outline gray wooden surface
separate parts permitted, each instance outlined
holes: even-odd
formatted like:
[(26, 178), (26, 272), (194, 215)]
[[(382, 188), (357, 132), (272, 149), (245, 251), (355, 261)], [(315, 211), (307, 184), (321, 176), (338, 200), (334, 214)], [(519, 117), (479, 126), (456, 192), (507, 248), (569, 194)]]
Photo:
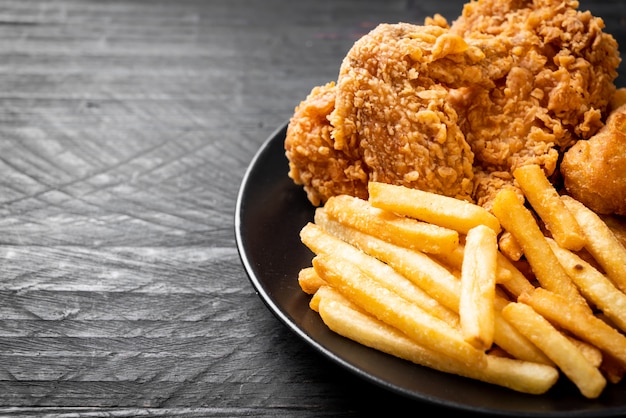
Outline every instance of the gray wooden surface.
[[(247, 165), (266, 137), (288, 117), (313, 86), (335, 79), (341, 59), (355, 40), (379, 22), (418, 22), (438, 11), (451, 19), (460, 13), (462, 1), (388, 1), (190, 0), (176, 1), (0, 0), (0, 416), (346, 416), (406, 410), (431, 416), (442, 411), (384, 391), (365, 382), (320, 356), (279, 323), (256, 295), (241, 265), (234, 239), (235, 198)], [(583, 1), (583, 6), (603, 16), (617, 38), (625, 39), (626, 3), (619, 1)]]

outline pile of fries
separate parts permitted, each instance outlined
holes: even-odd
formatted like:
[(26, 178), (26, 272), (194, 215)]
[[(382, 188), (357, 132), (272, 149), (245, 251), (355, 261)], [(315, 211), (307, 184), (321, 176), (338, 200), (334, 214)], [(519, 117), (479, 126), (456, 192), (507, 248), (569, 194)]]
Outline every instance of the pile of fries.
[(312, 295), (310, 306), (334, 332), (365, 345), (420, 365), (532, 394), (545, 394), (563, 374), (573, 382), (585, 398), (597, 398), (608, 384), (619, 383), (626, 369), (626, 250), (604, 221), (593, 212), (569, 196), (560, 196), (538, 165), (528, 165), (515, 170), (514, 175), (525, 196), (506, 188), (499, 192), (490, 211), (468, 202), (405, 187), (373, 182), (369, 184), (369, 200), (364, 200), (345, 195), (333, 197), (316, 210), (314, 221), (305, 225), (300, 234), (302, 242), (315, 254), (311, 266), (301, 269), (298, 280), (303, 291)]

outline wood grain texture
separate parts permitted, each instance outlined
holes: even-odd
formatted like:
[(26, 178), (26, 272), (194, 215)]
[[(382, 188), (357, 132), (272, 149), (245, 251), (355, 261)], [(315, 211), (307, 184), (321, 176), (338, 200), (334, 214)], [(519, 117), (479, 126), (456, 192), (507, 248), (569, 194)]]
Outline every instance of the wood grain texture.
[[(418, 409), (424, 413), (442, 413), (440, 409), (407, 400), (364, 381), (322, 358), (277, 321), (256, 295), (243, 270), (234, 241), (234, 215), (236, 197), (245, 169), (265, 138), (291, 115), (294, 107), (316, 85), (335, 79), (342, 58), (355, 40), (381, 22), (419, 22), (436, 11), (454, 19), (464, 2), (321, 0), (312, 1), (194, 0), (172, 1), (0, 0), (0, 416), (33, 416), (347, 416)], [(583, 2), (583, 6), (594, 7), (623, 40), (626, 3), (619, 1)]]

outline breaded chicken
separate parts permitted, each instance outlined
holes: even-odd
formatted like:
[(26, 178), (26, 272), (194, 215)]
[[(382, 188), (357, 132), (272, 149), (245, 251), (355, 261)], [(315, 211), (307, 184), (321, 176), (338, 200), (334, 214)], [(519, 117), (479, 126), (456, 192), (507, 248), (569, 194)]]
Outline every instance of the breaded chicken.
[(579, 141), (565, 153), (561, 166), (561, 171), (566, 189), (569, 194), (599, 214), (611, 214), (626, 215), (626, 105), (622, 105), (613, 111), (608, 118), (607, 123), (598, 133), (587, 140)]
[(581, 138), (590, 138), (603, 124), (604, 113), (615, 90), (614, 82), (620, 60), (616, 41), (612, 36), (603, 32), (604, 22), (588, 12), (577, 11), (578, 1), (544, 0), (480, 0), (465, 4), (462, 15), (451, 25), (450, 31), (463, 37), (470, 44), (492, 52), (494, 43), (509, 51), (507, 55), (488, 53), (488, 59), (495, 72), (500, 69), (495, 89), (472, 89), (456, 107), (461, 116), (461, 127), (475, 155), (475, 165), (477, 172), (476, 202), (486, 205), (505, 182), (510, 181), (512, 171), (524, 164), (540, 164), (548, 176), (552, 175), (557, 167), (560, 152), (568, 148)]
[(331, 137), (332, 127), (327, 117), (334, 108), (336, 93), (335, 83), (331, 82), (323, 86), (315, 87), (304, 101), (297, 106), (287, 130), (285, 146), (290, 168), (289, 175), (296, 184), (303, 185), (309, 200), (317, 206), (326, 201), (329, 197), (339, 194), (347, 194), (363, 198), (367, 198), (367, 185), (368, 175), (363, 166), (358, 152), (352, 154), (334, 147), (334, 141)]
[(458, 124), (457, 113), (448, 103), (449, 90), (437, 77), (453, 83), (491, 83), (476, 63), (484, 58), (481, 50), (471, 49), (459, 36), (450, 36), (445, 28), (437, 26), (419, 26), (401, 23), (380, 25), (368, 34), (357, 41), (344, 60), (339, 73), (335, 106), (329, 117), (333, 129), (332, 134), (337, 149), (360, 155), (369, 171), (369, 180), (413, 187), (464, 199), (472, 199), (473, 155)]
[[(381, 24), (354, 44), (342, 63), (336, 85), (326, 86), (334, 95), (334, 104), (328, 92), (324, 106), (319, 106), (320, 92), (316, 90), (299, 106), (291, 120), (286, 142), (291, 177), (305, 188), (312, 203), (319, 206), (331, 195), (343, 193), (350, 188), (360, 197), (368, 195), (365, 186), (369, 180), (403, 185), (475, 202), (488, 208), (500, 187), (509, 187), (518, 191), (511, 173), (518, 166), (531, 163), (541, 165), (548, 176), (554, 174), (561, 153), (582, 138), (589, 138), (600, 129), (610, 99), (613, 95), (620, 57), (615, 40), (603, 31), (602, 20), (579, 10), (577, 1), (537, 0), (478, 0), (466, 4), (460, 17), (450, 26), (440, 15), (426, 21), (425, 25)], [(294, 149), (307, 150), (294, 154)]]

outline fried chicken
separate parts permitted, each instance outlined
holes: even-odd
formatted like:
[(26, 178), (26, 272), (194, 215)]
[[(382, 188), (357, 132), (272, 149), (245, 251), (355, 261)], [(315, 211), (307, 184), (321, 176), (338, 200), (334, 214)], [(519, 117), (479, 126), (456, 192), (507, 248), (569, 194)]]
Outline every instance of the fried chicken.
[(315, 89), (296, 109), (290, 123), (285, 145), (292, 179), (304, 187), (312, 203), (319, 206), (331, 195), (346, 193), (367, 198), (367, 181), (376, 181), (404, 185), (475, 202), (489, 208), (496, 191), (503, 187), (516, 188), (511, 172), (519, 166), (532, 163), (541, 165), (549, 176), (555, 172), (560, 154), (579, 140), (593, 136), (603, 124), (603, 117), (615, 87), (619, 54), (615, 40), (603, 31), (602, 20), (579, 10), (577, 1), (535, 0), (478, 0), (466, 4), (460, 17), (450, 25), (440, 16), (427, 19), (424, 25), (401, 23), (380, 25), (356, 42), (342, 62), (337, 82)]
[(613, 37), (603, 32), (604, 22), (590, 13), (577, 10), (578, 1), (532, 0), (481, 0), (466, 4), (462, 14), (452, 25), (450, 31), (463, 37), (469, 43), (491, 51), (496, 43), (508, 51), (508, 56), (501, 54), (501, 50), (487, 55), (490, 65), (499, 68), (496, 88), (489, 90), (473, 88), (457, 107), (461, 116), (461, 127), (475, 154), (476, 164), (476, 201), (486, 206), (504, 184), (511, 181), (511, 171), (524, 164), (539, 164), (549, 176), (555, 172), (560, 153), (582, 138), (590, 138), (603, 124), (603, 115), (615, 90), (614, 82), (620, 60), (617, 44)]
[(346, 194), (363, 198), (367, 198), (367, 181), (368, 177), (358, 153), (350, 153), (345, 150), (337, 149), (331, 136), (332, 127), (327, 117), (334, 108), (336, 95), (336, 87), (334, 81), (322, 86), (315, 87), (304, 101), (297, 106), (287, 130), (285, 146), (290, 168), (289, 175), (297, 184), (303, 184), (308, 198), (316, 207), (333, 195)]
[(370, 180), (407, 186), (465, 199), (471, 198), (473, 154), (457, 122), (457, 113), (448, 103), (449, 90), (437, 78), (444, 78), (454, 83), (466, 82), (471, 83), (491, 82), (480, 70), (476, 62), (484, 58), (481, 51), (470, 48), (460, 37), (447, 34), (447, 30), (438, 26), (419, 26), (402, 24), (382, 24), (355, 43), (344, 60), (339, 73), (335, 106), (329, 117), (333, 129), (334, 148), (360, 156), (368, 170)]
[(612, 111), (605, 126), (598, 133), (587, 140), (579, 141), (565, 153), (561, 166), (561, 171), (568, 194), (575, 198), (599, 214), (611, 214), (626, 215), (626, 104)]

